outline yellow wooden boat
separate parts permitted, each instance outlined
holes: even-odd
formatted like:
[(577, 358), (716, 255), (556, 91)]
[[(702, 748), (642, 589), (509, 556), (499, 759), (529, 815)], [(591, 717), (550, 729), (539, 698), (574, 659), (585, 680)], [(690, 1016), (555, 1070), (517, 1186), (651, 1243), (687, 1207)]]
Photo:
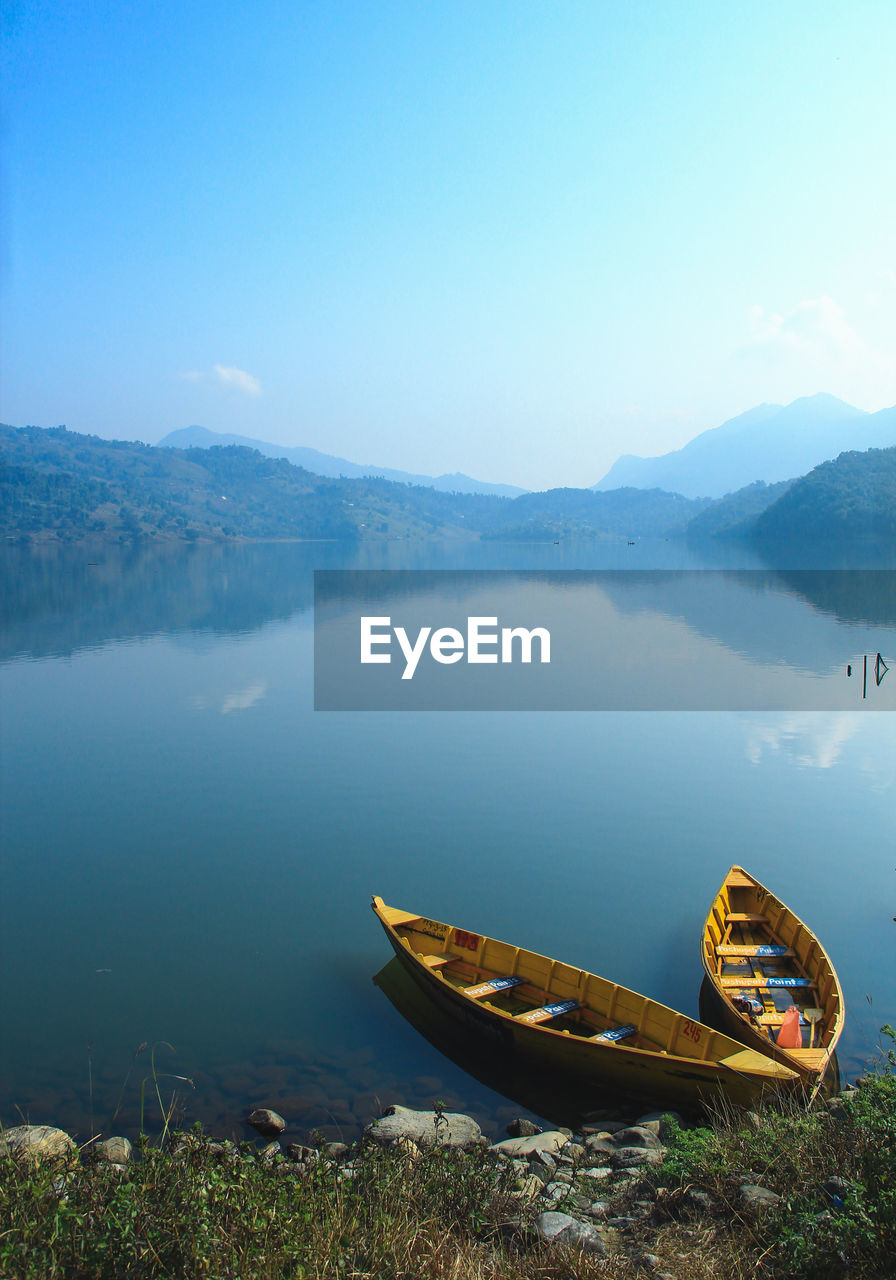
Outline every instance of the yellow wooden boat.
[(723, 1027), (749, 1047), (765, 1053), (800, 1074), (807, 1084), (816, 1086), (837, 1071), (833, 1054), (844, 1024), (845, 1006), (840, 984), (831, 961), (815, 935), (787, 906), (740, 866), (732, 866), (712, 904), (704, 928), (701, 952), (713, 1011)]
[(763, 1089), (794, 1085), (800, 1079), (792, 1069), (714, 1029), (604, 978), (495, 939), (388, 906), (376, 896), (371, 904), (402, 964), (429, 997), (453, 1017), (463, 1031), (478, 1036), (485, 1047), (510, 1054), (547, 1073), (555, 1086), (566, 1077), (648, 1098), (658, 1105), (675, 1102), (693, 1103), (702, 1096), (722, 1092), (734, 1102), (750, 1104)]

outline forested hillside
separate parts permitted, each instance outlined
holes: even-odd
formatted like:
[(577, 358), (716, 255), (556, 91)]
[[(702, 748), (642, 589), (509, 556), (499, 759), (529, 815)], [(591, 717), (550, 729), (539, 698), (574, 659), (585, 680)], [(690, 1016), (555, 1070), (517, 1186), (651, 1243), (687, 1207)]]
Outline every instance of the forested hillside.
[(4, 535), (31, 540), (74, 539), (90, 535), (121, 541), (143, 538), (279, 538), (352, 539), (360, 537), (413, 537), (462, 532), (465, 505), (472, 504), (480, 518), (506, 499), (445, 494), (375, 479), (341, 480), (318, 477), (284, 460), (266, 458), (256, 451), (236, 446), (208, 449), (162, 449), (131, 442), (111, 441), (57, 429), (0, 427), (0, 510)]
[(838, 458), (820, 465), (792, 485), (785, 494), (758, 516), (753, 527), (753, 536), (763, 540), (774, 538), (830, 540), (896, 538), (896, 447), (841, 454)]
[(667, 536), (679, 532), (705, 504), (658, 491), (622, 490), (604, 494), (580, 489), (561, 489), (514, 498), (455, 493), (374, 478), (340, 479), (317, 476), (292, 464), (241, 446), (181, 450), (107, 440), (56, 429), (0, 427), (0, 530), (8, 540), (74, 540), (92, 535), (107, 540), (269, 538), (350, 539), (487, 538), (521, 540), (556, 540), (562, 537), (606, 537)]

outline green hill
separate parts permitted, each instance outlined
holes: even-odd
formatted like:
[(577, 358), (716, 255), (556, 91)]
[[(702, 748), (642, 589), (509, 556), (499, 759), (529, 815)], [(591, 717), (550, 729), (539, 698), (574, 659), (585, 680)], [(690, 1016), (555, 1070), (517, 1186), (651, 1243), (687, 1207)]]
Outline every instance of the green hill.
[(758, 481), (720, 499), (715, 500), (691, 520), (686, 531), (689, 538), (740, 538), (750, 536), (756, 518), (787, 491), (795, 481), (787, 480), (771, 485)]
[(53, 429), (0, 427), (0, 534), (28, 541), (71, 540), (94, 535), (108, 540), (262, 538), (352, 539), (467, 534), (462, 520), (469, 505), (482, 520), (508, 499), (443, 493), (372, 478), (345, 480), (316, 476), (284, 460), (268, 458), (251, 449), (235, 446), (206, 449), (165, 449)]
[(757, 517), (751, 535), (764, 541), (775, 539), (832, 541), (841, 540), (896, 538), (896, 447), (858, 452), (848, 452), (818, 466), (793, 484), (787, 492)]
[(503, 540), (543, 541), (568, 537), (667, 537), (682, 534), (694, 516), (707, 506), (709, 499), (690, 499), (658, 489), (622, 488), (601, 493), (592, 489), (560, 488), (538, 493), (529, 493), (516, 498), (502, 514), (499, 527), (485, 529), (483, 536)]

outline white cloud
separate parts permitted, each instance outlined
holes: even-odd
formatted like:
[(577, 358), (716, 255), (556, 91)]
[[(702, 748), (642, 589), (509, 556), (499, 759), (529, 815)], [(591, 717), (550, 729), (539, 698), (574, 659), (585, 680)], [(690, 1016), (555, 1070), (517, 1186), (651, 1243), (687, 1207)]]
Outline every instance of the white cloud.
[(258, 396), (262, 394), (261, 384), (255, 376), (243, 370), (233, 367), (228, 367), (215, 364), (214, 370), (220, 383), (229, 389), (236, 390), (251, 396)]
[(250, 686), (243, 690), (232, 693), (226, 696), (221, 704), (220, 709), (221, 714), (227, 714), (235, 710), (249, 709), (265, 696), (268, 684), (260, 682)]
[(760, 764), (765, 755), (779, 753), (801, 768), (830, 769), (840, 760), (844, 747), (860, 731), (862, 716), (857, 713), (838, 713), (830, 715), (806, 713), (749, 722), (747, 741), (747, 756), (751, 763)]
[(749, 341), (752, 346), (778, 347), (784, 350), (822, 357), (854, 355), (864, 349), (864, 344), (848, 321), (842, 307), (833, 299), (826, 295), (815, 299), (801, 301), (789, 312), (783, 315), (756, 304), (749, 309)]
[(755, 303), (748, 311), (746, 340), (738, 353), (762, 364), (767, 387), (766, 398), (810, 394), (820, 389), (845, 398), (863, 407), (878, 407), (891, 404), (896, 396), (896, 360), (886, 343), (881, 348), (866, 340), (838, 302), (827, 294), (800, 301), (787, 312), (779, 312)]
[(235, 710), (242, 710), (250, 708), (262, 699), (267, 694), (267, 682), (257, 682), (243, 689), (226, 694), (219, 699), (208, 695), (194, 695), (190, 700), (190, 704), (194, 710), (203, 711), (216, 708), (223, 716)]

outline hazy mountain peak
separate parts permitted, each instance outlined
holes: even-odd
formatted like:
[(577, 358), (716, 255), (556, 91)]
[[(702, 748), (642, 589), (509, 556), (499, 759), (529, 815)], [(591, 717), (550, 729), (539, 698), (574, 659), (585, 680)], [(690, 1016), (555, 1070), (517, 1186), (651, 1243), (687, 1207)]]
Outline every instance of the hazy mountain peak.
[(459, 472), (437, 477), (416, 474), (372, 464), (359, 464), (307, 447), (290, 447), (230, 433), (218, 433), (198, 425), (192, 425), (169, 433), (158, 442), (158, 447), (191, 448), (209, 448), (215, 446), (237, 445), (252, 448), (269, 457), (282, 458), (317, 475), (334, 478), (380, 477), (397, 482), (426, 486), (445, 491), (515, 497), (528, 491), (516, 486), (479, 481)]
[(870, 415), (826, 392), (800, 398), (785, 406), (764, 403), (698, 435), (680, 449), (652, 459), (628, 454), (621, 456), (594, 488), (605, 490), (627, 485), (642, 489), (658, 487), (692, 497), (720, 497), (755, 482), (775, 483), (802, 475), (820, 463), (842, 452), (896, 444), (896, 434), (888, 411)]

